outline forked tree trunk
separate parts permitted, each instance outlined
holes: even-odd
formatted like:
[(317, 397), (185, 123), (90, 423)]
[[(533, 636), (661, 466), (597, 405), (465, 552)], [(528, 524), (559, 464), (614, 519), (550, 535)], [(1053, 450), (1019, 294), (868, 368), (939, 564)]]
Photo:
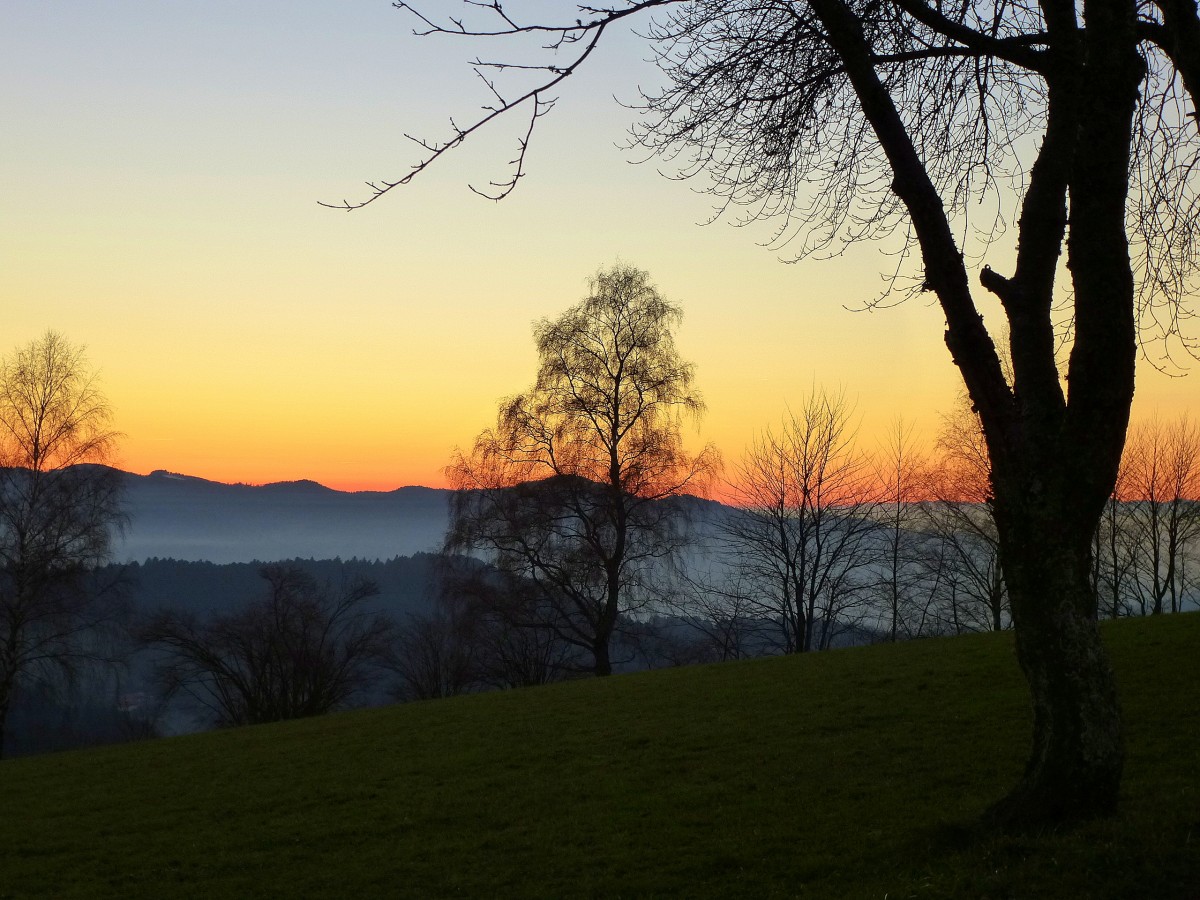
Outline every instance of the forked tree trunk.
[[(1035, 720), (1033, 746), (1025, 775), (1011, 794), (993, 807), (990, 818), (1005, 825), (1083, 817), (1115, 808), (1123, 758), (1119, 713), (1112, 676), (1095, 624), (1095, 595), (1089, 584), (1089, 544), (1103, 505), (1115, 481), (1133, 387), (1134, 336), (1132, 273), (1124, 228), (1130, 128), (1140, 75), (1131, 3), (1089, 6), (1087, 37), (1093, 65), (1084, 72), (1075, 32), (1062, 35), (1062, 62), (1049, 72), (1049, 111), (1045, 134), (1022, 207), (1017, 271), (1012, 282), (984, 268), (980, 282), (1002, 301), (1010, 327), (1014, 381), (1010, 387), (970, 291), (967, 273), (940, 197), (888, 89), (879, 77), (860, 21), (841, 0), (810, 0), (893, 169), (893, 190), (909, 211), (925, 267), (925, 285), (936, 292), (947, 319), (946, 341), (983, 423), (991, 458), (996, 516), (1021, 665), (1029, 683)], [(1056, 362), (1052, 307), (1054, 278), (1066, 229), (1068, 193), (1071, 205), (1069, 261), (1076, 291), (1075, 339), (1070, 360), (1070, 404), (1065, 403)]]

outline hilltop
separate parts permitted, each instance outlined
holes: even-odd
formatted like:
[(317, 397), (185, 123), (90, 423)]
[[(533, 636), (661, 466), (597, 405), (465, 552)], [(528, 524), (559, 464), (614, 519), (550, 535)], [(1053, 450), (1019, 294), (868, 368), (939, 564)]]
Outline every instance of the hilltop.
[(996, 837), (973, 831), (974, 816), (1018, 776), (1027, 747), (1030, 715), (1008, 634), (977, 635), (636, 674), (356, 712), (308, 720), (0, 763), (1, 897), (816, 897), (1195, 897), (1200, 884), (1200, 838), (1196, 774), (1200, 769), (1200, 681), (1193, 672), (1200, 613), (1106, 624), (1127, 717), (1129, 752), (1121, 815), (1069, 833)]

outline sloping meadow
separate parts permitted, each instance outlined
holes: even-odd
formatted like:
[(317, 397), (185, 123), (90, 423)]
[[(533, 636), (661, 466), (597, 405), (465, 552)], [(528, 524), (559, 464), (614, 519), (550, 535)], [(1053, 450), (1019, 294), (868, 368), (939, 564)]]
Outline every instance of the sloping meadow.
[(1128, 757), (1121, 815), (1067, 832), (994, 836), (972, 825), (980, 811), (1019, 776), (1028, 742), (1029, 714), (1009, 635), (981, 635), (653, 672), (343, 714), (308, 720), (0, 763), (0, 897), (890, 897), (1200, 897), (1200, 686), (1195, 661), (1200, 642), (1200, 613), (1106, 625), (1128, 725)]

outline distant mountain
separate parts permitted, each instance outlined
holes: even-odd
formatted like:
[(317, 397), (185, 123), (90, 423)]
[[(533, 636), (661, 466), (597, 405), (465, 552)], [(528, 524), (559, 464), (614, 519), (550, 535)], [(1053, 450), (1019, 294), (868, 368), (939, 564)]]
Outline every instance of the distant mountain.
[(126, 505), (130, 527), (115, 541), (113, 559), (118, 562), (163, 558), (221, 563), (264, 561), (297, 558), (389, 559), (437, 549), (446, 529), (450, 491), (421, 487), (406, 487), (388, 492), (342, 492), (308, 481), (283, 482), (259, 486), (225, 484), (159, 470), (145, 476), (126, 473)]
[[(413, 486), (386, 492), (343, 492), (306, 480), (273, 483), (259, 486), (221, 483), (157, 469), (148, 475), (124, 473), (129, 527), (114, 543), (114, 562), (140, 562), (151, 558), (234, 563), (302, 558), (383, 560), (438, 550), (445, 534), (451, 491)], [(720, 503), (685, 495), (667, 502), (679, 505), (704, 533), (729, 510)]]

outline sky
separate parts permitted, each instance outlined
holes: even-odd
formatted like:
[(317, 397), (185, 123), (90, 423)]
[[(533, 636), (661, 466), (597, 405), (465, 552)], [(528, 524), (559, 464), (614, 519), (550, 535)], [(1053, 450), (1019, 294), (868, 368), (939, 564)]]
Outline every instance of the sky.
[[(657, 83), (645, 45), (630, 33), (616, 34), (561, 91), (554, 111), (539, 122), (519, 189), (498, 205), (473, 195), (467, 185), (505, 176), (522, 122), (501, 123), (376, 203), (350, 214), (317, 204), (366, 197), (363, 181), (398, 178), (421, 154), (405, 133), (436, 140), (446, 134), (450, 115), (465, 123), (489, 97), (465, 63), (480, 47), (461, 40), (412, 36), (412, 21), (385, 0), (280, 0), (80, 4), (55, 0), (8, 0), (0, 10), (0, 259), (1, 353), (54, 329), (87, 349), (124, 435), (116, 464), (139, 473), (165, 469), (220, 481), (258, 483), (308, 478), (342, 490), (387, 490), (409, 484), (442, 486), (449, 455), (494, 421), (497, 400), (531, 385), (536, 363), (530, 327), (585, 297), (589, 275), (620, 260), (648, 271), (663, 294), (685, 310), (676, 344), (694, 365), (709, 411), (689, 442), (714, 442), (732, 464), (757, 432), (801, 405), (814, 386), (845, 393), (854, 405), (864, 447), (874, 446), (903, 418), (919, 440), (931, 441), (960, 388), (942, 337), (944, 318), (928, 298), (870, 312), (854, 311), (879, 294), (890, 248), (869, 243), (836, 258), (784, 264), (784, 252), (763, 247), (771, 228), (707, 224), (713, 200), (622, 149), (639, 87)], [(1141, 363), (1134, 416), (1175, 416), (1195, 405), (1197, 373), (1170, 378)], [(990, 260), (1011, 258), (1011, 234), (998, 243)]]

